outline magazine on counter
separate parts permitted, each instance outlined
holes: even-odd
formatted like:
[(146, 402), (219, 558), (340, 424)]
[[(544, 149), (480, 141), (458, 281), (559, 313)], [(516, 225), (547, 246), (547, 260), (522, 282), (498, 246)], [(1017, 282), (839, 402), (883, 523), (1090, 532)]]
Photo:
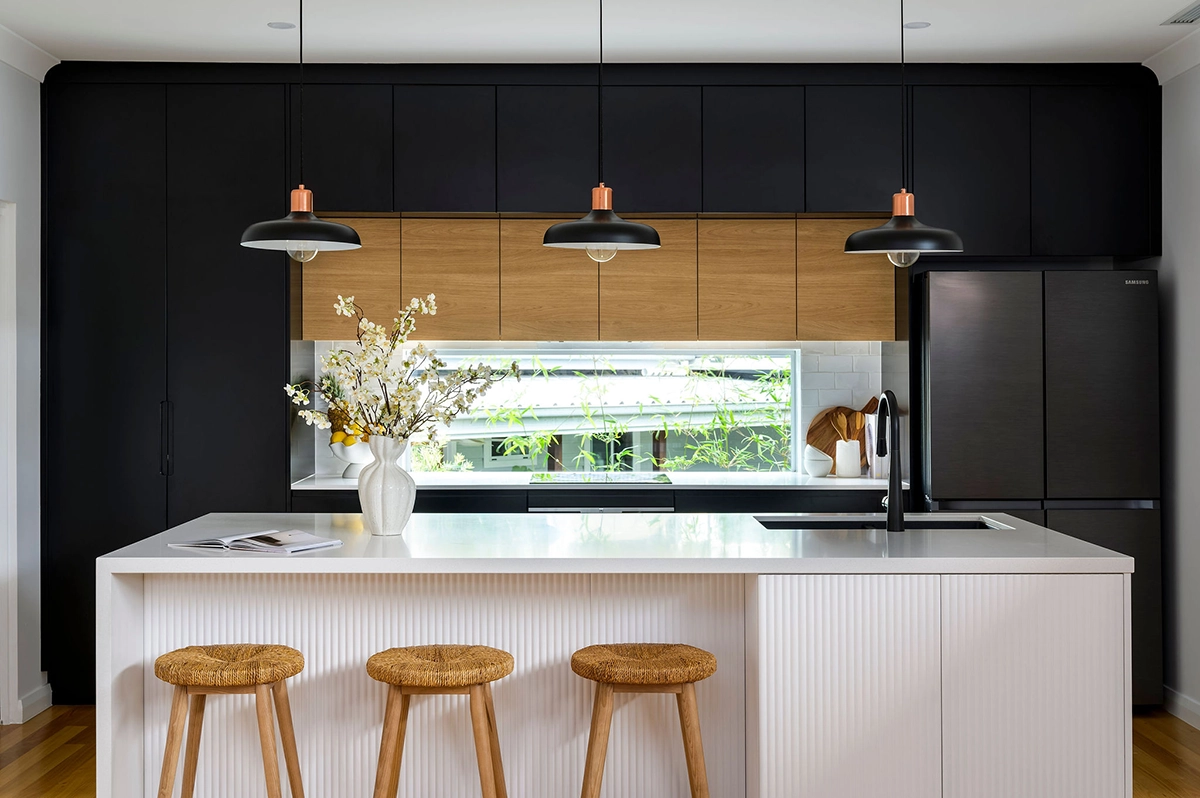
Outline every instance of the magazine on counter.
[(299, 530), (266, 530), (257, 532), (243, 533), (221, 537), (168, 544), (170, 548), (185, 549), (221, 550), (280, 554), (289, 554), (325, 548), (342, 546), (342, 540), (323, 537)]

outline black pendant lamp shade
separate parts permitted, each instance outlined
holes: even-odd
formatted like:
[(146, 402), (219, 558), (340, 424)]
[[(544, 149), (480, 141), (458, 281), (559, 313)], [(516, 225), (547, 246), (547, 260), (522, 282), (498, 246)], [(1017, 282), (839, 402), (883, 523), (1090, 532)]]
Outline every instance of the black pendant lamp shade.
[(954, 231), (923, 225), (915, 216), (915, 196), (902, 188), (900, 192), (893, 195), (893, 217), (881, 226), (852, 233), (846, 241), (844, 252), (858, 254), (887, 254), (894, 266), (903, 267), (912, 265), (921, 254), (942, 254), (963, 252), (962, 239)]
[(579, 220), (555, 224), (545, 232), (543, 246), (568, 249), (584, 249), (594, 261), (603, 262), (610, 260), (621, 250), (642, 250), (659, 248), (661, 244), (659, 235), (653, 227), (623, 219), (612, 210), (612, 189), (602, 183), (592, 191), (592, 211)]
[(299, 129), (300, 169), (301, 181), (298, 188), (291, 190), (290, 213), (283, 218), (251, 224), (242, 234), (240, 245), (250, 248), (288, 252), (291, 258), (299, 262), (309, 262), (321, 251), (341, 251), (362, 248), (361, 240), (356, 231), (347, 225), (321, 220), (313, 212), (313, 192), (305, 187), (303, 181), (304, 151), (303, 0), (299, 0), (299, 106), (300, 112)]
[(311, 261), (319, 251), (333, 251), (357, 249), (361, 247), (360, 237), (354, 229), (346, 225), (320, 219), (312, 212), (313, 204), (312, 192), (301, 185), (291, 192), (291, 212), (283, 218), (255, 223), (249, 226), (244, 232), (241, 239), (242, 246), (258, 249), (287, 251), (292, 258), (300, 262)]

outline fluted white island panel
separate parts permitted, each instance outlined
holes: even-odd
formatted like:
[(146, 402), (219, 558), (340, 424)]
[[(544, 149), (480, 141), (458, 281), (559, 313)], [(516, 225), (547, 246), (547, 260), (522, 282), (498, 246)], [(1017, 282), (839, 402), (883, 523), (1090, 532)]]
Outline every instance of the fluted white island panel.
[[(511, 651), (517, 669), (494, 687), (509, 794), (534, 798), (574, 794), (580, 786), (593, 686), (570, 672), (570, 653), (588, 644), (636, 640), (692, 643), (717, 655), (719, 671), (697, 688), (712, 794), (753, 798), (863, 794), (886, 785), (892, 796), (926, 795), (943, 781), (945, 723), (956, 722), (960, 762), (994, 763), (980, 745), (1018, 753), (1026, 750), (996, 718), (945, 711), (942, 669), (987, 653), (988, 640), (1014, 641), (1006, 624), (1039, 595), (993, 580), (1026, 573), (1059, 585), (1062, 579), (1109, 580), (1118, 598), (1081, 606), (1091, 619), (1080, 628), (1118, 631), (1100, 639), (1079, 637), (1080, 681), (1044, 711), (1056, 730), (1070, 730), (1075, 712), (1095, 728), (1061, 736), (1049, 754), (1069, 763), (1116, 762), (1118, 766), (1076, 781), (1112, 796), (1123, 794), (1112, 773), (1126, 774), (1128, 685), (1127, 588), (1131, 559), (1010, 517), (989, 515), (990, 529), (886, 533), (853, 529), (816, 531), (772, 530), (743, 515), (416, 515), (402, 541), (364, 535), (357, 515), (209, 515), (98, 559), (98, 796), (154, 796), (164, 741), (170, 691), (153, 677), (153, 658), (179, 645), (255, 641), (290, 644), (305, 653), (307, 665), (290, 690), (307, 793), (333, 797), (371, 794), (385, 692), (364, 673), (367, 656), (389, 646), (439, 642), (478, 642)], [(687, 795), (687, 780), (675, 706), (669, 697), (644, 695), (618, 700), (605, 779), (605, 796)], [(453, 697), (425, 697), (413, 703), (399, 795), (476, 796), (478, 788), (467, 707)], [(196, 796), (256, 795), (263, 791), (252, 705), (242, 696), (209, 702)], [(343, 548), (288, 557), (199, 553), (167, 548), (168, 542), (269, 528), (301, 528), (342, 538)], [(954, 676), (959, 689), (1021, 690), (1021, 684), (994, 668), (976, 679)], [(991, 585), (986, 613), (947, 577), (966, 573)], [(943, 636), (950, 620), (976, 635), (945, 657)], [(1032, 644), (1005, 659), (1010, 676), (1045, 655)], [(1055, 662), (1070, 664), (1074, 653), (1060, 644)], [(1104, 668), (1083, 668), (1083, 657), (1104, 662)]]

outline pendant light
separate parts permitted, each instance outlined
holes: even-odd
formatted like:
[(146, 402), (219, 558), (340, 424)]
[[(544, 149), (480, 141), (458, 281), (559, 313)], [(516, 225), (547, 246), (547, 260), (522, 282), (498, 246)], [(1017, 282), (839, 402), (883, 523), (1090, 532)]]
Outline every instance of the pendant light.
[(584, 249), (592, 260), (602, 263), (613, 259), (619, 250), (642, 250), (659, 248), (661, 244), (657, 231), (649, 225), (624, 220), (613, 211), (613, 191), (603, 183), (603, 0), (599, 0), (599, 40), (600, 46), (598, 104), (598, 186), (592, 189), (592, 210), (580, 220), (555, 224), (545, 232), (543, 246), (570, 249)]
[[(915, 196), (902, 187), (899, 193), (893, 194), (893, 215), (889, 221), (878, 227), (854, 232), (847, 238), (844, 251), (853, 254), (885, 254), (896, 267), (912, 266), (922, 254), (958, 253), (963, 251), (962, 239), (952, 230), (926, 226), (915, 218)], [(902, 184), (908, 185), (907, 152), (908, 127), (907, 112), (907, 89), (905, 77), (905, 53), (904, 0), (900, 0), (901, 32), (900, 49), (901, 53), (902, 145)]]
[(299, 0), (299, 14), (300, 114), (299, 135), (301, 183), (291, 193), (290, 213), (283, 218), (251, 224), (242, 234), (241, 246), (268, 250), (287, 251), (290, 257), (299, 262), (309, 262), (321, 251), (349, 250), (361, 248), (361, 242), (358, 233), (348, 225), (322, 220), (313, 213), (313, 194), (303, 182), (304, 149), (303, 145), (304, 115), (303, 0)]

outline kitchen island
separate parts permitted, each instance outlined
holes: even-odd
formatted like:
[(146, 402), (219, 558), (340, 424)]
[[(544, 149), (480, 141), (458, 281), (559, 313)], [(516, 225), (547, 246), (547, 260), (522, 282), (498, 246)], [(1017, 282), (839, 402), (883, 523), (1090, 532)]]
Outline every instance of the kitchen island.
[[(402, 539), (372, 538), (355, 515), (209, 514), (97, 560), (98, 796), (154, 796), (166, 731), (171, 690), (152, 675), (154, 657), (179, 646), (220, 642), (269, 642), (295, 646), (308, 662), (290, 688), (306, 791), (313, 796), (370, 795), (386, 690), (363, 670), (367, 656), (390, 646), (458, 642), (493, 645), (514, 654), (516, 671), (493, 686), (509, 794), (538, 798), (579, 792), (593, 685), (570, 672), (569, 655), (585, 645), (616, 641), (687, 642), (715, 653), (720, 668), (696, 689), (713, 796), (1129, 796), (1131, 773), (1129, 558), (1006, 515), (936, 516), (965, 527), (888, 533), (863, 527), (864, 517), (844, 516), (818, 530), (805, 515), (761, 515), (681, 514), (520, 514), (416, 514)], [(604, 786), (606, 796), (685, 795), (688, 787), (673, 700), (643, 695), (617, 701)], [(400, 790), (402, 796), (474, 796), (478, 789), (469, 717), (453, 696), (414, 701)], [(249, 698), (231, 695), (208, 710), (196, 795), (253, 795), (262, 788), (256, 730)], [(295, 528), (341, 538), (343, 547), (287, 557), (181, 551), (167, 543), (240, 532)]]

